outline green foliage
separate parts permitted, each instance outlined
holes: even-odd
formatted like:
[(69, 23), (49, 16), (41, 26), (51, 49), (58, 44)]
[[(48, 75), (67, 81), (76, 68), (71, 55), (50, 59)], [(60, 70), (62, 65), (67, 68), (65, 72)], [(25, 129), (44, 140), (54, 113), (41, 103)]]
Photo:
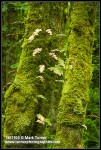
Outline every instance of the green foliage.
[(14, 64), (13, 64), (9, 67), (12, 69), (18, 68), (19, 64), (20, 63), (16, 63)]
[(92, 148), (90, 147), (95, 148), (99, 148), (99, 90), (95, 85), (95, 88), (91, 87), (90, 90), (89, 94), (90, 96), (90, 101), (87, 108), (87, 117), (85, 121), (86, 124), (88, 129), (86, 130), (88, 131), (84, 131), (84, 143), (86, 148)]
[(37, 114), (38, 121), (37, 119), (36, 123), (37, 122), (43, 125), (52, 126), (52, 125), (49, 118), (44, 118), (43, 115), (39, 114)]
[(99, 137), (99, 133), (98, 122), (97, 120), (93, 120), (89, 118), (87, 118), (85, 123), (87, 127), (87, 131), (86, 129), (83, 136), (84, 136), (85, 149), (86, 148), (99, 148), (99, 139), (98, 141)]
[(7, 30), (7, 26), (4, 24), (2, 28), (2, 32), (6, 32)]
[(92, 64), (92, 72), (100, 70), (99, 69), (99, 64)]
[(28, 10), (28, 9), (27, 5), (28, 7), (28, 2), (9, 2), (9, 4), (10, 4), (14, 7), (15, 7), (16, 10)]
[(84, 142), (85, 148), (99, 148), (100, 143), (99, 138), (99, 111), (100, 113), (99, 105), (100, 101), (99, 103), (100, 98), (99, 83), (99, 5), (97, 4), (98, 5), (96, 11), (96, 15), (95, 26), (94, 24), (95, 28), (95, 31), (93, 41), (94, 42), (93, 45), (93, 49), (92, 66), (92, 70), (93, 74), (92, 79), (90, 84), (90, 88), (89, 92), (90, 100), (88, 104), (87, 110), (86, 115), (87, 113), (87, 117), (85, 121), (88, 128), (86, 132), (84, 129)]
[(65, 68), (65, 61), (63, 59), (59, 58), (58, 59), (58, 64), (64, 68)]
[(52, 125), (49, 118), (45, 118), (45, 121), (48, 126), (52, 126)]
[(47, 68), (52, 71), (56, 74), (60, 76), (63, 75), (63, 71), (62, 67), (59, 66), (61, 65), (55, 65), (55, 67), (53, 67)]
[[(53, 135), (51, 132), (51, 128), (52, 128), (54, 127), (50, 127), (47, 123), (46, 126), (46, 127), (43, 135), (47, 137), (47, 140), (51, 140), (54, 141), (55, 139), (55, 132)], [(48, 148), (53, 148), (55, 146), (52, 144), (46, 144), (45, 147)]]
[(2, 3), (2, 12), (6, 12), (7, 10), (7, 3), (3, 2)]

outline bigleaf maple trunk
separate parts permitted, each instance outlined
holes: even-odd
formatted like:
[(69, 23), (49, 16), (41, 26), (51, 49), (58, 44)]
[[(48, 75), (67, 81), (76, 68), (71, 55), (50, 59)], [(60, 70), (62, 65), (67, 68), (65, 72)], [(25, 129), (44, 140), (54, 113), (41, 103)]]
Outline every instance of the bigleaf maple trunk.
[(59, 105), (59, 112), (57, 118), (57, 128), (56, 139), (60, 140), (60, 144), (56, 145), (56, 148), (79, 148), (83, 147), (82, 138), (83, 130), (84, 126), (86, 129), (85, 121), (85, 117), (87, 104), (89, 100), (89, 89), (90, 81), (92, 77), (92, 51), (93, 37), (94, 29), (93, 25), (95, 16), (95, 9), (96, 3), (92, 2), (73, 2), (72, 5), (71, 16), (70, 29), (70, 33), (68, 39), (68, 49), (69, 57), (66, 61), (66, 67), (65, 74), (64, 76), (65, 80), (62, 92), (62, 96)]

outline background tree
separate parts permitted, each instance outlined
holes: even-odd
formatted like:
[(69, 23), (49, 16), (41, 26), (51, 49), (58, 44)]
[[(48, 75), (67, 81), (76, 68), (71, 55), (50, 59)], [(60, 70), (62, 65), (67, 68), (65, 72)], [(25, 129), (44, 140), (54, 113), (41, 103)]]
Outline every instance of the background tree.
[[(21, 2), (2, 2), (2, 117), (3, 115), (2, 120), (4, 122), (5, 117), (4, 115), (5, 105), (4, 100), (4, 96), (5, 92), (12, 83), (14, 79), (16, 73), (16, 69), (17, 69), (20, 56), (21, 52), (21, 47), (23, 39), (23, 35), (25, 30), (24, 25), (25, 18), (27, 11), (27, 3)], [(3, 123), (1, 124), (3, 125)]]
[(99, 27), (100, 23), (99, 18), (99, 3), (95, 4), (97, 5), (96, 12), (96, 16), (94, 25), (95, 29), (94, 38), (92, 57), (92, 72), (93, 74), (92, 79), (90, 83), (90, 87), (89, 94), (90, 100), (88, 104), (87, 110), (85, 123), (87, 126), (87, 130), (85, 130), (83, 135), (85, 147), (88, 148), (99, 148), (99, 141), (100, 143), (99, 138), (99, 111), (100, 113), (99, 108)]
[[(23, 40), (24, 28), (24, 18), (26, 15), (27, 8), (26, 10), (27, 5), (26, 4), (22, 2), (22, 3), (16, 2), (18, 3), (10, 2), (2, 2), (2, 42), (3, 40), (2, 47), (3, 51), (2, 52), (3, 58), (2, 62), (3, 74), (3, 80), (2, 85), (5, 91), (8, 87), (10, 85), (14, 78), (14, 71), (16, 70), (17, 66), (17, 62), (19, 61), (19, 57), (21, 53), (21, 45)], [(22, 30), (19, 29), (23, 28), (22, 29)], [(11, 17), (10, 15), (11, 12)]]

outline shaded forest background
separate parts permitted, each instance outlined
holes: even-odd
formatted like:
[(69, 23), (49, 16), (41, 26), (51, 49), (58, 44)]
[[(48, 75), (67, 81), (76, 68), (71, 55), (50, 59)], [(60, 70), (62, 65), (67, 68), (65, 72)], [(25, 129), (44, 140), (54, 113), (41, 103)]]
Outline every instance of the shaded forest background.
[[(50, 99), (54, 99), (51, 101), (51, 105), (50, 112), (48, 115), (48, 119), (47, 127), (44, 134), (48, 136), (48, 139), (54, 139), (55, 135), (56, 118), (53, 117), (57, 114), (56, 110), (57, 104), (58, 102), (54, 101), (55, 98), (60, 99), (63, 81), (64, 64), (66, 57), (68, 54), (67, 50), (68, 48), (67, 42), (66, 38), (68, 37), (69, 31), (64, 29), (68, 27), (68, 23), (66, 23), (66, 19), (69, 19), (68, 15), (69, 15), (70, 11), (69, 6), (66, 10), (67, 4), (68, 3), (58, 3), (55, 7), (55, 2), (50, 4), (49, 6), (50, 14), (50, 18), (47, 18), (47, 20), (46, 24), (50, 24), (50, 26), (53, 26), (54, 33), (56, 30), (57, 38), (57, 39), (53, 37), (49, 42), (47, 40), (47, 48), (50, 48), (50, 43), (52, 43), (53, 52), (57, 49), (59, 48), (55, 46), (59, 43), (60, 43), (58, 47), (62, 49), (61, 53), (56, 52), (57, 55), (60, 59), (58, 63), (57, 64), (55, 59), (50, 57), (49, 60), (49, 66), (47, 66), (51, 69), (47, 72), (45, 76), (46, 80), (46, 87), (45, 87), (43, 79), (40, 75), (38, 77), (40, 81), (39, 81), (35, 83), (38, 88), (39, 86), (39, 92), (38, 98), (44, 100), (44, 102), (42, 103), (44, 110), (41, 110), (42, 113), (47, 111), (46, 108), (49, 107), (47, 103), (45, 101), (45, 97), (48, 97), (49, 92), (52, 91)], [(28, 9), (28, 2), (2, 2), (2, 126), (3, 128), (3, 123), (5, 119), (5, 106), (4, 97), (5, 93), (9, 87), (13, 82), (16, 75), (17, 69), (19, 65), (19, 62), (22, 51), (22, 45), (24, 40), (25, 32), (25, 26)], [(87, 130), (84, 130), (84, 134), (83, 135), (85, 148), (98, 148), (99, 146), (99, 6), (98, 6), (96, 14), (95, 29), (93, 49), (92, 66), (92, 70), (93, 74), (92, 79), (90, 85), (90, 93), (89, 91), (90, 100), (88, 104), (85, 123), (87, 127)], [(44, 97), (43, 92), (49, 85), (49, 91), (47, 88), (47, 93)], [(36, 129), (40, 131), (42, 127), (36, 125)], [(53, 146), (48, 144), (47, 148), (53, 148), (51, 147)], [(57, 5), (57, 12), (55, 11), (51, 11), (52, 9), (55, 10)], [(59, 11), (61, 10), (65, 12), (63, 14)], [(53, 127), (50, 126), (50, 121), (53, 125)], [(49, 83), (48, 79), (51, 78), (50, 82)], [(38, 109), (42, 109), (40, 105)], [(44, 2), (44, 5), (45, 9), (46, 7)], [(65, 13), (68, 13), (67, 17)], [(51, 16), (55, 16), (52, 19)], [(62, 25), (61, 22), (65, 22)], [(35, 65), (39, 65), (41, 64), (37, 64)], [(42, 88), (44, 89), (40, 90)], [(45, 104), (45, 109), (44, 107)]]

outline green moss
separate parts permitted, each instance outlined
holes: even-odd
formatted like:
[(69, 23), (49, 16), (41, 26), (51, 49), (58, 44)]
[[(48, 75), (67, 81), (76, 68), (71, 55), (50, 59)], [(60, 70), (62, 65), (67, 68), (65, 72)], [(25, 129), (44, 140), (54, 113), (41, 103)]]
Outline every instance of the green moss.
[[(5, 95), (5, 100), (6, 104), (5, 115), (6, 117), (4, 125), (4, 136), (17, 135), (39, 135), (43, 133), (41, 132), (44, 132), (45, 127), (37, 123), (36, 122), (36, 114), (41, 113), (45, 118), (48, 115), (50, 106), (51, 98), (51, 90), (53, 89), (54, 77), (52, 73), (52, 77), (49, 73), (51, 72), (47, 69), (56, 63), (55, 62), (51, 57), (49, 60), (49, 53), (52, 49), (56, 49), (59, 42), (59, 39), (53, 36), (50, 36), (47, 32), (46, 34), (46, 29), (50, 29), (50, 23), (46, 21), (48, 17), (44, 13), (48, 14), (49, 9), (46, 9), (48, 5), (49, 4), (41, 3), (37, 3), (30, 2), (29, 5), (28, 13), (25, 25), (25, 36), (24, 41), (22, 45), (22, 53), (20, 58), (20, 62), (18, 67), (16, 76), (13, 83), (8, 90)], [(36, 29), (42, 29), (42, 31), (37, 35), (35, 37), (32, 42), (27, 41), (29, 38)], [(42, 48), (42, 52), (41, 52), (33, 57), (33, 51), (37, 48)], [(41, 65), (44, 64), (45, 66), (45, 71), (42, 75), (39, 70), (39, 66)], [(46, 97), (46, 100), (36, 97), (38, 95), (42, 95)], [(43, 76), (44, 80), (44, 83), (37, 78), (39, 76)], [(31, 145), (32, 148), (36, 145)], [(52, 29), (53, 33), (54, 35), (54, 31)], [(56, 28), (57, 31), (57, 25), (55, 28)], [(18, 145), (15, 147), (19, 147)], [(13, 145), (10, 146), (13, 147)]]
[[(60, 131), (58, 127), (57, 130), (58, 131), (56, 136), (56, 140), (59, 140), (60, 142), (60, 144), (55, 144), (55, 148), (76, 148), (78, 144), (82, 145), (81, 141), (82, 135), (82, 129), (77, 127), (74, 128), (69, 126), (63, 125), (61, 125), (61, 129)], [(74, 142), (71, 142), (72, 141)]]
[(92, 25), (91, 25), (89, 21), (89, 17), (87, 8), (87, 4), (83, 2), (77, 2), (73, 4), (73, 9), (71, 13), (71, 22), (70, 27), (71, 31), (70, 34), (68, 38), (68, 47), (69, 57), (66, 61), (65, 81), (63, 87), (61, 100), (59, 106), (59, 112), (57, 118), (57, 123), (58, 127), (57, 130), (56, 139), (59, 139), (61, 143), (55, 147), (58, 148), (75, 148), (79, 147), (76, 145), (82, 145), (82, 126), (84, 123), (87, 104), (89, 100), (89, 87), (90, 81), (92, 77), (92, 71), (91, 67), (92, 61), (92, 36), (94, 29)]

